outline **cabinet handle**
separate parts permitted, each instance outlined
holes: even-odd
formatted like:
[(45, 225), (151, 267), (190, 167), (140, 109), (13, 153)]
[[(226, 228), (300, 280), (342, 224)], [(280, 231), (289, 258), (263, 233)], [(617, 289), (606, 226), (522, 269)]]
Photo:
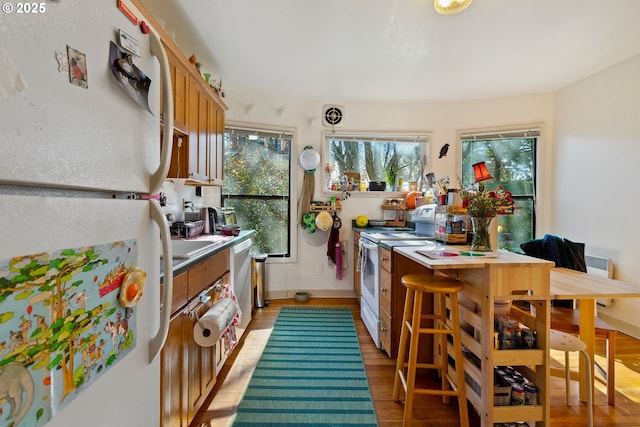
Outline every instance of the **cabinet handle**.
[(381, 287), (380, 292), (386, 292), (387, 291), (386, 288), (382, 288)]
[(380, 330), (382, 332), (386, 332), (387, 329), (385, 327), (381, 327)]
[(381, 256), (381, 261), (387, 261), (388, 259), (388, 258), (383, 256), (382, 258)]

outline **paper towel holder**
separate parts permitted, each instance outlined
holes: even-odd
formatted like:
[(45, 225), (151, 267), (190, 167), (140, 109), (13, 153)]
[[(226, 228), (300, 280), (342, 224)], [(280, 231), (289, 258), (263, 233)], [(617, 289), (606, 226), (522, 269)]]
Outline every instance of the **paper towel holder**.
[[(195, 316), (196, 316), (196, 320), (198, 324), (202, 330), (202, 335), (206, 338), (207, 338), (211, 335), (211, 331), (210, 329), (205, 327), (201, 321), (201, 320), (196, 311)], [(201, 304), (205, 304), (207, 303), (212, 299), (210, 295), (205, 291), (204, 291), (199, 294), (200, 302)]]

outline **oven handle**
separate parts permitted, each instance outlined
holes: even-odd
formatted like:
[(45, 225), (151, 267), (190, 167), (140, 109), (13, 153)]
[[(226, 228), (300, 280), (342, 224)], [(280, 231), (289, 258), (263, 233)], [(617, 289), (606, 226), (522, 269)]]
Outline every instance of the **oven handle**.
[(362, 246), (364, 248), (368, 250), (372, 250), (377, 251), (378, 247), (378, 245), (373, 243), (371, 243), (365, 240), (361, 240)]

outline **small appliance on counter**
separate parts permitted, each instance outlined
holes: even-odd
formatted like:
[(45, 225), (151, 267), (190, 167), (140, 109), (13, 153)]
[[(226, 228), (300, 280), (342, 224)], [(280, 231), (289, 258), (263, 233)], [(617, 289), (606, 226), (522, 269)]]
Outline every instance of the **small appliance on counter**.
[(415, 224), (415, 233), (422, 234), (434, 237), (435, 210), (437, 205), (433, 204), (419, 206), (413, 211), (411, 219)]
[(205, 221), (203, 233), (206, 234), (215, 234), (218, 229), (218, 214), (216, 208), (210, 207), (202, 207), (200, 214), (200, 218)]

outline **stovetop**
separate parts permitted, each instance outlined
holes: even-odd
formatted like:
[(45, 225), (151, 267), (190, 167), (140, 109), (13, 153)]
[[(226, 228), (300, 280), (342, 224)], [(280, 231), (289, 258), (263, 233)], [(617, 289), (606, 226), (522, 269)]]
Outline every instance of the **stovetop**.
[(360, 237), (371, 241), (375, 243), (379, 243), (380, 241), (395, 240), (399, 241), (406, 240), (432, 240), (433, 236), (417, 233), (414, 231), (368, 231), (360, 233)]

